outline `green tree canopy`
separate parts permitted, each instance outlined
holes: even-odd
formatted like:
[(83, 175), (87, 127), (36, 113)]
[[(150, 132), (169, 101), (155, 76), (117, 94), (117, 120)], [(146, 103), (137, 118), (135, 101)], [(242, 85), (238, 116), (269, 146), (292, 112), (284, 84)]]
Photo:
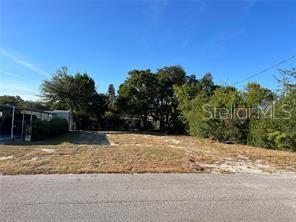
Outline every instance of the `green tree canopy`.
[(44, 81), (41, 87), (41, 95), (43, 99), (47, 102), (52, 103), (64, 103), (68, 109), (70, 109), (73, 111), (82, 111), (88, 104), (90, 102), (89, 99), (96, 93), (94, 81), (86, 74), (82, 74), (78, 73), (73, 76), (68, 73), (68, 69), (65, 67), (61, 67), (63, 68), (57, 70), (53, 75), (51, 79)]
[(160, 131), (182, 131), (183, 127), (178, 117), (180, 113), (177, 109), (178, 101), (174, 93), (174, 86), (180, 86), (184, 84), (186, 80), (186, 74), (184, 70), (181, 66), (167, 66), (157, 70), (156, 74), (157, 84), (155, 88), (157, 92), (156, 100), (156, 104), (154, 116), (160, 121)]
[(115, 112), (117, 108), (116, 106), (117, 100), (117, 98), (114, 86), (113, 84), (110, 84), (108, 88), (108, 90), (106, 96), (107, 96), (108, 110), (112, 112)]
[(106, 109), (106, 95), (98, 94), (95, 88), (95, 83), (93, 79), (86, 73), (80, 73), (78, 72), (73, 76), (68, 73), (68, 69), (65, 67), (60, 68), (53, 75), (51, 79), (44, 81), (41, 87), (41, 95), (44, 100), (54, 106), (61, 107), (65, 107), (69, 109), (78, 115), (82, 115), (89, 116), (95, 118), (104, 113)]
[(119, 88), (119, 103), (121, 110), (128, 114), (135, 115), (139, 115), (142, 119), (145, 127), (147, 127), (147, 121), (148, 115), (152, 112), (154, 107), (156, 94), (155, 87), (157, 83), (154, 74), (149, 70), (133, 70), (128, 73), (129, 76)]
[(4, 96), (0, 96), (0, 105), (10, 105), (23, 107), (28, 108), (33, 108), (42, 110), (46, 110), (49, 109), (48, 104), (44, 103), (40, 101), (28, 101), (23, 99), (19, 96), (15, 96), (3, 95)]
[(3, 95), (4, 96), (0, 96), (0, 105), (6, 105), (21, 106), (24, 104), (24, 100), (19, 96), (15, 96)]

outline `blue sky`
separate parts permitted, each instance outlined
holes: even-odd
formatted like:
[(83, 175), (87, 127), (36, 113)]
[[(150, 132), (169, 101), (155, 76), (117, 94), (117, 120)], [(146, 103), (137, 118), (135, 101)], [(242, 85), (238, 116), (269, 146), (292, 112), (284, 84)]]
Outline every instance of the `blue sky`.
[[(95, 81), (99, 92), (105, 92), (111, 82), (117, 87), (127, 76), (128, 71), (134, 69), (150, 69), (154, 71), (162, 66), (181, 64), (188, 74), (195, 74), (199, 77), (208, 72), (212, 73), (216, 83), (227, 84), (235, 82), (255, 73), (296, 54), (296, 1), (144, 1), (79, 1), (69, 0), (61, 1), (53, 0), (28, 1), (0, 0), (0, 94), (19, 95), (26, 99), (37, 99), (41, 82), (46, 79), (58, 68), (62, 66), (69, 66), (70, 72), (87, 71)], [(272, 76), (278, 74), (277, 70), (273, 69), (253, 79), (265, 86), (275, 89), (278, 85)], [(279, 67), (283, 68), (289, 68), (296, 65), (296, 58)], [(236, 87), (244, 87), (242, 83)]]

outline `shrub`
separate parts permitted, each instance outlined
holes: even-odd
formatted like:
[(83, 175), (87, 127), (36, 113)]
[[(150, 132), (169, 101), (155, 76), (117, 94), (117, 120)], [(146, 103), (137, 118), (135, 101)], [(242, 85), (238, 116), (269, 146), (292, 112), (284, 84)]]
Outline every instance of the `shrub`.
[(248, 138), (248, 144), (251, 145), (258, 146), (275, 149), (283, 149), (296, 150), (296, 118), (295, 99), (295, 94), (291, 93), (283, 96), (278, 100), (274, 108), (274, 114), (273, 118), (267, 119), (252, 119), (250, 125), (249, 133)]
[(216, 139), (220, 141), (229, 141), (239, 143), (246, 143), (246, 120), (240, 120), (231, 116), (232, 108), (240, 107), (244, 107), (243, 99), (238, 90), (228, 87), (222, 87), (216, 89), (213, 95), (210, 97), (203, 93), (200, 93), (197, 97), (192, 100), (191, 110), (182, 113), (187, 121), (189, 126), (189, 130), (190, 134), (201, 137), (210, 138)]
[(50, 121), (50, 128), (52, 133), (53, 131), (53, 135), (57, 135), (62, 134), (68, 131), (68, 124), (66, 120), (61, 118), (55, 118)]
[(257, 120), (251, 123), (250, 125), (250, 129), (248, 137), (248, 144), (250, 145), (263, 147), (267, 148), (284, 150), (285, 149), (295, 150), (296, 152), (296, 132), (288, 130), (284, 127), (284, 124), (279, 124), (279, 122), (272, 119), (268, 119), (270, 120)]
[(261, 147), (270, 148), (275, 148), (270, 139), (270, 136), (267, 135), (270, 133), (271, 126), (273, 125), (271, 119), (263, 119), (265, 120), (252, 119), (249, 126), (248, 143), (250, 145)]
[(62, 134), (68, 131), (68, 124), (66, 120), (61, 118), (55, 118), (50, 121), (34, 120), (33, 121), (31, 125), (32, 127), (32, 135), (31, 140), (33, 141), (45, 139), (50, 137), (53, 136)]
[(204, 91), (194, 92), (193, 88), (187, 85), (180, 87), (174, 87), (179, 101), (179, 109), (181, 112), (181, 118), (187, 126), (188, 132), (192, 135), (204, 138), (210, 138), (222, 141), (247, 144), (257, 146), (274, 149), (279, 149), (296, 150), (296, 90), (290, 90), (276, 96), (272, 91), (255, 83), (249, 83), (244, 91), (229, 87), (217, 87), (212, 94), (208, 94)]
[(104, 119), (103, 118), (102, 128), (105, 130), (122, 130), (126, 128), (127, 127), (123, 120), (118, 116), (117, 115), (110, 112), (107, 112)]

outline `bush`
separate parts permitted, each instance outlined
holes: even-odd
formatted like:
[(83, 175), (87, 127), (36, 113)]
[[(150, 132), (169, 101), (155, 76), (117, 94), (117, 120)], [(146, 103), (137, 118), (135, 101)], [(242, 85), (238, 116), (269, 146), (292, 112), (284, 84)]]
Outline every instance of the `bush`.
[[(252, 119), (249, 126), (248, 143), (249, 145), (267, 148), (276, 148), (272, 141), (270, 136), (267, 135), (271, 133), (272, 133), (270, 129), (273, 129), (270, 127), (275, 127), (271, 119), (257, 120), (259, 119)], [(275, 130), (278, 131), (279, 133), (279, 130)]]
[(250, 126), (250, 129), (248, 137), (248, 144), (250, 145), (263, 147), (267, 148), (284, 150), (287, 149), (296, 151), (296, 132), (287, 130), (283, 126), (284, 124), (279, 125), (277, 121), (271, 119), (269, 120), (257, 120), (253, 122)]
[(110, 112), (106, 113), (104, 120), (103, 118), (103, 123), (100, 125), (102, 125), (102, 129), (107, 130), (122, 130), (128, 128), (128, 127), (122, 119), (118, 116), (117, 115)]
[(295, 99), (295, 94), (290, 93), (283, 96), (279, 99), (274, 107), (274, 114), (273, 118), (267, 119), (252, 119), (250, 125), (249, 133), (248, 138), (248, 144), (251, 145), (258, 146), (275, 149), (287, 149), (296, 151), (296, 111), (295, 107), (296, 103), (294, 97)]
[(191, 135), (206, 138), (211, 138), (221, 141), (246, 144), (273, 149), (290, 150), (296, 151), (296, 90), (290, 90), (277, 96), (270, 90), (255, 83), (249, 83), (244, 91), (229, 87), (217, 87), (212, 94), (208, 94), (203, 91), (198, 92), (193, 97), (191, 94), (192, 90), (187, 84), (180, 87), (175, 87), (176, 94), (179, 100), (179, 109), (182, 115), (181, 117), (183, 121), (187, 126), (188, 131)]
[(66, 120), (61, 118), (55, 118), (50, 121), (50, 128), (52, 133), (53, 131), (53, 135), (57, 135), (62, 134), (68, 131), (68, 124)]
[(189, 130), (190, 134), (200, 137), (216, 139), (220, 141), (230, 141), (236, 143), (246, 143), (246, 120), (242, 120), (233, 117), (231, 112), (233, 108), (240, 107), (245, 107), (245, 104), (243, 103), (243, 99), (239, 92), (234, 89), (225, 87), (221, 87), (216, 89), (214, 93), (215, 94), (208, 98), (206, 94), (200, 93), (197, 97), (192, 100), (192, 106), (191, 110), (184, 115), (187, 121), (189, 126)]
[(33, 121), (31, 125), (32, 127), (32, 135), (31, 140), (33, 141), (45, 139), (50, 137), (62, 134), (68, 131), (68, 124), (66, 120), (61, 118), (55, 118), (50, 121), (34, 120)]

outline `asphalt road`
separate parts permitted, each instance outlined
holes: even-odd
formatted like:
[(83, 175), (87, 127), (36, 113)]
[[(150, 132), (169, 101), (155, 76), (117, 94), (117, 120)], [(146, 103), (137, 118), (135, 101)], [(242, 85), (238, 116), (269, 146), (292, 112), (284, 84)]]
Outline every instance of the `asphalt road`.
[(0, 221), (127, 221), (238, 221), (296, 221), (296, 176), (278, 175), (256, 175), (246, 174), (226, 175), (204, 174), (143, 174), (139, 175), (103, 174), (96, 175), (46, 175), (24, 176), (0, 176), (1, 195), (0, 212)]

